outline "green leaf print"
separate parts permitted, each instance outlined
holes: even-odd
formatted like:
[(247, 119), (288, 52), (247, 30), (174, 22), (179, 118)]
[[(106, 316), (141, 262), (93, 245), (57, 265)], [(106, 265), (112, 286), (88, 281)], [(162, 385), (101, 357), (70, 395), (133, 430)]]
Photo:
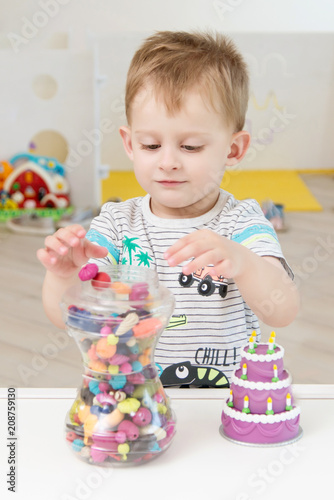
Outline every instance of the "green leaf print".
[(123, 243), (124, 249), (128, 251), (129, 257), (129, 264), (132, 265), (132, 253), (134, 253), (137, 248), (141, 248), (139, 244), (134, 243), (134, 240), (138, 240), (138, 237), (129, 238), (125, 236)]
[(147, 252), (142, 252), (142, 251), (140, 252), (135, 254), (136, 259), (138, 260), (138, 264), (139, 266), (142, 265), (149, 267), (150, 267), (150, 265), (149, 261), (153, 261), (153, 259), (149, 256)]

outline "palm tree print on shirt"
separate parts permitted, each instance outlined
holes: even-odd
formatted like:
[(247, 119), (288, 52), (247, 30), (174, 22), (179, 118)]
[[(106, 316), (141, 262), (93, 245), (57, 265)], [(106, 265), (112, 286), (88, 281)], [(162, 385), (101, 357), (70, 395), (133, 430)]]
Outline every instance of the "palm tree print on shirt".
[[(142, 265), (145, 266), (150, 267), (150, 261), (154, 260), (149, 256), (147, 252), (143, 252), (141, 246), (133, 241), (140, 239), (138, 237), (128, 238), (126, 235), (123, 241), (124, 255), (122, 259), (122, 265), (129, 263), (129, 265), (132, 265), (135, 258), (138, 262), (138, 266)], [(128, 255), (128, 260), (125, 255), (126, 251)]]

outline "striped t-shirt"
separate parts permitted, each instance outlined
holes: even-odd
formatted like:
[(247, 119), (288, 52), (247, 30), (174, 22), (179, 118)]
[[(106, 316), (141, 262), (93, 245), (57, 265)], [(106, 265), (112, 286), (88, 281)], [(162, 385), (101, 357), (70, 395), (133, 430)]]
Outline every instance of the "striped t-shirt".
[(102, 208), (100, 215), (93, 220), (87, 236), (89, 240), (108, 248), (109, 252), (107, 257), (97, 263), (116, 263), (149, 267), (157, 271), (160, 281), (175, 295), (175, 309), (169, 324), (160, 337), (155, 353), (155, 359), (163, 385), (186, 385), (228, 387), (230, 378), (240, 360), (240, 350), (254, 329), (260, 335), (258, 319), (246, 304), (233, 280), (226, 280), (218, 276), (210, 278), (207, 268), (201, 269), (193, 275), (187, 276), (182, 275), (182, 265), (170, 267), (163, 256), (165, 251), (180, 238), (196, 230), (209, 229), (246, 247), (261, 256), (274, 256), (280, 259), (288, 274), (292, 274), (284, 258), (275, 232), (256, 201), (250, 199), (238, 201), (229, 193), (221, 190), (217, 203), (210, 211), (199, 217), (188, 219), (173, 219), (159, 218), (150, 211), (150, 196), (140, 197), (117, 203), (106, 203)]

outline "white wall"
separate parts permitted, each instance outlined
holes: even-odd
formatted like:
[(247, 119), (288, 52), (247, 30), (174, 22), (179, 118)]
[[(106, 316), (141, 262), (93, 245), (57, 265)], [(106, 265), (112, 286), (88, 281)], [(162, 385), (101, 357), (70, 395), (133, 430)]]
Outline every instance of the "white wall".
[(49, 6), (50, 11), (54, 10), (54, 14), (50, 15), (50, 21), (45, 29), (41, 29), (35, 39), (31, 41), (31, 46), (37, 46), (53, 32), (67, 29), (72, 26), (75, 46), (79, 48), (84, 45), (85, 31), (87, 27), (99, 33), (107, 33), (119, 31), (148, 31), (166, 29), (212, 28), (231, 32), (322, 32), (333, 31), (334, 5), (333, 0), (167, 0), (81, 0), (6, 0), (0, 0), (0, 33), (5, 34), (11, 31), (19, 33), (24, 23), (23, 17), (31, 20), (36, 12), (41, 10), (41, 5)]
[[(250, 65), (252, 93), (246, 125), (252, 131), (254, 139), (251, 152), (242, 163), (242, 168), (330, 168), (334, 166), (334, 130), (331, 118), (334, 110), (333, 72), (334, 68), (334, 2), (329, 0), (168, 0), (27, 0), (0, 0), (0, 47), (6, 47), (14, 59), (17, 53), (26, 54), (48, 47), (64, 47), (64, 38), (59, 33), (69, 33), (70, 50), (76, 52), (87, 49), (87, 32), (94, 32), (99, 42), (99, 59), (100, 73), (108, 75), (108, 81), (101, 88), (101, 117), (111, 120), (113, 125), (103, 137), (102, 150), (102, 162), (110, 164), (113, 169), (127, 169), (131, 167), (123, 152), (117, 131), (118, 124), (124, 123), (123, 94), (126, 72), (130, 59), (140, 40), (153, 31), (164, 29), (213, 29), (229, 34), (235, 39)], [(68, 113), (75, 113), (75, 109), (65, 108), (64, 121)], [(31, 116), (31, 129), (39, 116)], [(283, 118), (275, 121), (280, 112)], [(0, 99), (7, 99), (3, 93)]]

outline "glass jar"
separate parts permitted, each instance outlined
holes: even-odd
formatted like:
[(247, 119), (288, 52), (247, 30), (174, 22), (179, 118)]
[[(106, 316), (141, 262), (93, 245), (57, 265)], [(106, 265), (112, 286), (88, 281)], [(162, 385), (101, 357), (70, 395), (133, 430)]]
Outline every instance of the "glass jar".
[(131, 266), (114, 265), (102, 267), (96, 279), (80, 282), (65, 293), (61, 306), (68, 333), (76, 341), (82, 356), (84, 368), (82, 385), (78, 390), (76, 398), (67, 415), (65, 425), (66, 439), (70, 447), (79, 458), (90, 463), (105, 466), (140, 464), (159, 456), (170, 444), (175, 432), (175, 420), (166, 394), (159, 378), (154, 361), (154, 350), (160, 335), (168, 323), (174, 307), (174, 298), (170, 291), (159, 283), (157, 274), (150, 269)]

